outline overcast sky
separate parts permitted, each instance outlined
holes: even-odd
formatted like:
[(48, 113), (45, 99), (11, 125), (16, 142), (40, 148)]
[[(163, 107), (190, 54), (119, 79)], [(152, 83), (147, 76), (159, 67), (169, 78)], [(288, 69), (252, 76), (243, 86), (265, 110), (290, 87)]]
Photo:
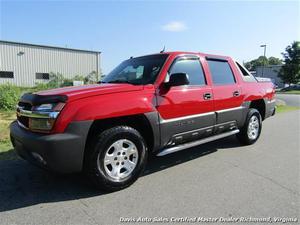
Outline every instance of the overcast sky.
[(256, 58), (263, 53), (263, 49), (258, 46), (267, 43), (267, 56), (280, 57), (286, 46), (295, 40), (300, 40), (300, 8), (299, 1), (268, 1), (264, 2), (260, 1), (247, 2), (243, 1), (163, 1), (117, 1), (113, 2), (99, 1), (46, 1), (42, 2), (18, 1), (0, 1), (0, 39), (5, 40), (58, 46), (102, 51), (101, 67), (104, 73), (108, 73), (116, 65), (123, 60), (133, 56), (159, 52), (165, 44), (167, 51), (180, 50), (212, 53), (232, 56), (241, 61)]

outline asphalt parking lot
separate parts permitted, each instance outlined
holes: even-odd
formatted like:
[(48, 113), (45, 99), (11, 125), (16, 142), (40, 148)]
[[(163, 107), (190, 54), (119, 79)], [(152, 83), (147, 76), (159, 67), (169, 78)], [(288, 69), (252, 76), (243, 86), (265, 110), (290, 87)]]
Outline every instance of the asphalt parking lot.
[[(107, 194), (97, 191), (87, 184), (85, 179), (78, 175), (66, 176), (59, 176), (48, 173), (31, 166), (26, 161), (0, 161), (0, 224), (121, 224), (120, 219), (144, 217), (150, 218), (159, 217), (169, 218), (188, 217), (254, 217), (258, 218), (269, 217), (299, 217), (300, 155), (299, 133), (300, 127), (300, 111), (293, 111), (276, 115), (264, 122), (262, 134), (258, 142), (251, 146), (241, 146), (233, 136), (228, 138), (160, 158), (155, 158), (150, 162), (144, 175), (132, 186), (122, 191)], [(188, 224), (179, 222), (168, 223), (173, 224)]]

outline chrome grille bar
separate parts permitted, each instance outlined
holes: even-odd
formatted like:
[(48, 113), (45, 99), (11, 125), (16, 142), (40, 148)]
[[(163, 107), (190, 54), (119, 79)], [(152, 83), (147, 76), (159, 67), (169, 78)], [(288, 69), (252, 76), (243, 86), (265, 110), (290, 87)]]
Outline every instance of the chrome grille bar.
[(32, 118), (50, 119), (56, 119), (59, 114), (59, 112), (55, 112), (39, 111), (35, 111), (25, 110), (20, 107), (18, 107), (17, 110), (17, 114), (18, 116), (22, 116)]

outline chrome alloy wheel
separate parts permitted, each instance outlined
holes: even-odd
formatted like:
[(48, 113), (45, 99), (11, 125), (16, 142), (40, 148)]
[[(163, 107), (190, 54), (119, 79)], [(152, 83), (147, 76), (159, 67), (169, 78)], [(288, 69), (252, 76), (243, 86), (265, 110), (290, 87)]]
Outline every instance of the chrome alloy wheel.
[(250, 119), (249, 121), (248, 128), (247, 132), (249, 139), (254, 140), (258, 137), (260, 127), (259, 122), (259, 118), (255, 115), (253, 115)]
[(103, 162), (100, 162), (99, 155), (98, 158), (98, 168), (100, 163), (103, 163), (104, 168), (107, 174), (112, 178), (118, 180), (128, 177), (130, 175), (137, 165), (138, 159), (138, 151), (136, 145), (131, 141), (127, 139), (120, 139), (115, 142), (106, 150)]

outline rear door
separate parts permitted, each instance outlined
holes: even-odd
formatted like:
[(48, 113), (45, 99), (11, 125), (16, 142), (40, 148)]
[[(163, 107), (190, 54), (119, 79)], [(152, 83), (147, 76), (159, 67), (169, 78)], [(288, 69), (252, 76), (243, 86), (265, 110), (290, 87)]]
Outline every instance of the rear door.
[(243, 117), (244, 107), (242, 106), (243, 100), (243, 96), (241, 88), (238, 82), (238, 80), (233, 71), (234, 71), (232, 67), (231, 62), (225, 59), (214, 58), (206, 57), (212, 81), (212, 87), (214, 99), (214, 109), (216, 113), (216, 123), (215, 132), (218, 133), (236, 128), (239, 123)]
[(175, 58), (168, 71), (166, 78), (167, 82), (169, 74), (180, 73), (184, 73), (188, 74), (190, 83), (189, 85), (179, 86), (168, 88), (162, 84), (157, 94), (157, 110), (160, 116), (161, 138), (161, 143), (163, 146), (177, 144), (194, 140), (211, 134), (213, 130), (213, 126), (215, 125), (215, 115), (213, 105), (213, 98), (211, 86), (207, 84), (206, 78), (204, 73), (203, 68), (198, 56), (194, 55), (189, 55), (187, 56), (182, 56)]

